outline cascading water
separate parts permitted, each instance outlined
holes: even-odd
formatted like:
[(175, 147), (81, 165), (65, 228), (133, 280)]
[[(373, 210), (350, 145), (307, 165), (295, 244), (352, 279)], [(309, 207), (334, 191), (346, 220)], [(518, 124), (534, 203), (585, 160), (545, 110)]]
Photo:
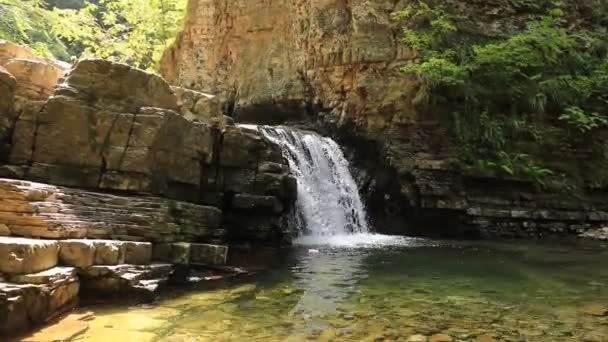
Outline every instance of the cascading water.
[(297, 226), (304, 235), (320, 237), (339, 236), (353, 234), (368, 233), (369, 229), (365, 210), (356, 184), (349, 170), (349, 166), (338, 144), (330, 138), (323, 137), (315, 133), (281, 127), (259, 126), (249, 126), (249, 128), (256, 128), (270, 140), (282, 147), (283, 151), (298, 182), (298, 191), (297, 212), (294, 219)]

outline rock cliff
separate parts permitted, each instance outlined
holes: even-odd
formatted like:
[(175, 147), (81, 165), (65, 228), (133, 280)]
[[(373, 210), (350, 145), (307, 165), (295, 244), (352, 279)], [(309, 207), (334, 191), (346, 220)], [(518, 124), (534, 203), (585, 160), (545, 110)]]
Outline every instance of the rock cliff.
[(0, 41), (0, 176), (0, 208), (0, 335), (16, 333), (48, 321), (77, 305), (80, 298), (136, 298), (153, 299), (155, 292), (171, 280), (187, 278), (189, 266), (218, 267), (226, 265), (229, 244), (288, 244), (293, 233), (285, 222), (296, 198), (297, 184), (279, 147), (256, 131), (235, 126), (220, 110), (220, 103), (215, 96), (179, 87), (172, 87), (160, 77), (128, 66), (97, 59), (81, 60), (73, 66), (37, 57), (27, 49), (5, 41)]
[[(439, 235), (534, 236), (576, 234), (606, 222), (605, 189), (591, 187), (582, 199), (560, 194), (544, 194), (529, 183), (516, 179), (467, 177), (455, 168), (456, 150), (447, 130), (444, 110), (439, 109), (428, 111), (416, 104), (417, 82), (399, 70), (416, 56), (399, 41), (400, 30), (390, 14), (407, 6), (409, 1), (322, 0), (274, 1), (227, 0), (190, 0), (185, 27), (173, 46), (166, 51), (162, 63), (161, 72), (170, 83), (198, 90), (220, 94), (225, 113), (242, 122), (277, 123), (289, 121), (311, 126), (338, 137), (350, 154), (359, 174), (359, 180), (376, 227), (381, 230), (404, 233), (428, 234), (435, 229)], [(547, 2), (511, 1), (473, 1), (449, 0), (440, 2), (454, 8), (486, 36), (499, 35), (519, 30), (532, 15), (545, 13), (551, 5)], [(560, 147), (551, 152), (554, 160), (568, 160), (584, 173), (593, 167), (585, 157), (588, 151)], [(569, 22), (575, 23), (594, 8), (592, 2), (564, 1)], [(605, 146), (605, 138), (598, 137), (598, 145)]]
[[(28, 67), (15, 67), (12, 72), (0, 70), (6, 92), (2, 99), (5, 123), (6, 164), (1, 167), (3, 176), (91, 190), (131, 193), (144, 193), (177, 200), (216, 207), (223, 212), (222, 224), (227, 230), (226, 239), (238, 240), (280, 241), (285, 237), (281, 217), (290, 207), (295, 197), (295, 181), (289, 174), (289, 169), (280, 149), (257, 132), (230, 125), (230, 120), (221, 114), (218, 101), (214, 96), (168, 85), (162, 78), (124, 65), (94, 59), (80, 61), (71, 69), (60, 69), (54, 63), (36, 60), (21, 65), (35, 65), (34, 71)], [(4, 55), (20, 56), (18, 47), (6, 42), (0, 49)], [(4, 57), (6, 65), (13, 65), (15, 60), (26, 61), (20, 57)], [(37, 88), (36, 92), (18, 90)], [(50, 74), (44, 72), (51, 69), (58, 72)]]
[(243, 121), (278, 122), (307, 114), (314, 107), (331, 108), (340, 120), (356, 120), (369, 130), (376, 131), (384, 128), (392, 122), (399, 123), (414, 119), (407, 98), (407, 90), (415, 85), (398, 71), (405, 61), (413, 57), (397, 40), (397, 32), (390, 18), (392, 12), (403, 6), (403, 1), (340, 1), (314, 0), (292, 1), (192, 0), (189, 4), (185, 30), (179, 36), (175, 45), (165, 53), (160, 71), (169, 82), (194, 89), (211, 91), (226, 96), (230, 101), (229, 109), (235, 111), (238, 119)]

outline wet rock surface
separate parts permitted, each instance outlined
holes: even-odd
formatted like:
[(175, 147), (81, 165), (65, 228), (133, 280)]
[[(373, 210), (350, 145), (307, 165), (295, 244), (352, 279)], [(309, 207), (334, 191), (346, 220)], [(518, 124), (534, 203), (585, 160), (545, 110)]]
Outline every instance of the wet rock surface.
[[(182, 243), (173, 245), (187, 247), (187, 258), (176, 257), (180, 252), (173, 251), (167, 263), (152, 262), (153, 244), (149, 242), (106, 240), (42, 240), (8, 237), (1, 237), (0, 242), (0, 331), (4, 334), (15, 334), (47, 322), (77, 305), (80, 299), (108, 302), (117, 299), (125, 299), (131, 301), (153, 301), (173, 277), (176, 269), (174, 264), (178, 264), (182, 267), (192, 265), (202, 265), (220, 267), (226, 264), (228, 247), (222, 246)], [(188, 277), (188, 271), (181, 276)]]

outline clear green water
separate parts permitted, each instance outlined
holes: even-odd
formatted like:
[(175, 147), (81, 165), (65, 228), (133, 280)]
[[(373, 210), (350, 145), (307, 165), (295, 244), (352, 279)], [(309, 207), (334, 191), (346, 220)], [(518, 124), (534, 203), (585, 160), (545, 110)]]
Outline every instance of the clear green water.
[(455, 341), (501, 341), (608, 341), (608, 317), (603, 315), (608, 309), (608, 249), (603, 245), (525, 244), (520, 242), (490, 243), (438, 242), (418, 240), (383, 240), (370, 245), (322, 246), (296, 246), (292, 250), (272, 256), (265, 272), (254, 281), (225, 289), (169, 296), (153, 306), (85, 308), (95, 312), (96, 317), (82, 341), (285, 341), (316, 340), (324, 341), (395, 340), (407, 341), (411, 335), (444, 333), (453, 337)]

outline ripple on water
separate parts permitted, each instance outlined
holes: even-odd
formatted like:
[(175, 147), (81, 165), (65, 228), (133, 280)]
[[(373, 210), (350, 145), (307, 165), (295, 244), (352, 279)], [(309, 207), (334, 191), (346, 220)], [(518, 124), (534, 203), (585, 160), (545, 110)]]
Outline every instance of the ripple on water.
[(204, 292), (187, 293), (177, 298), (165, 298), (155, 307), (143, 310), (119, 306), (111, 309), (93, 308), (97, 317), (81, 341), (112, 340), (197, 341), (299, 341), (304, 340), (327, 341), (392, 340), (405, 341), (416, 335), (448, 334), (458, 341), (532, 341), (536, 342), (603, 341), (608, 334), (608, 254), (605, 248), (589, 250), (567, 245), (563, 246), (519, 243), (510, 245), (485, 242), (443, 242), (369, 234), (361, 234), (347, 237), (301, 238), (290, 252), (275, 259), (270, 272), (250, 284)]
[(395, 247), (410, 247), (437, 246), (438, 244), (430, 240), (415, 238), (366, 233), (346, 235), (334, 235), (324, 236), (320, 235), (308, 236), (301, 236), (294, 240), (294, 244), (301, 246), (311, 246), (349, 248), (372, 248)]

